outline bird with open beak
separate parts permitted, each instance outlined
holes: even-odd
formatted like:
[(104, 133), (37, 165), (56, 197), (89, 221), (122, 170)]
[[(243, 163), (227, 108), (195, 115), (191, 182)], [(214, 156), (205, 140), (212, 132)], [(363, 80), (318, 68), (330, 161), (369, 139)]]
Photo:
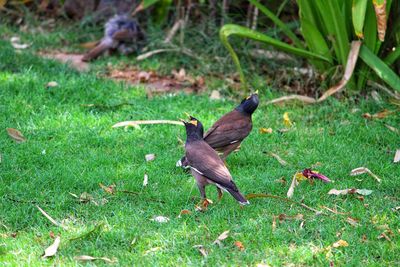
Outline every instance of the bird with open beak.
[[(212, 125), (212, 127), (208, 130), (204, 136), (204, 141), (210, 145), (216, 151), (221, 154), (221, 158), (224, 162), (229, 154), (237, 149), (241, 143), (250, 133), (252, 129), (252, 114), (257, 108), (259, 103), (258, 92), (258, 91), (250, 95), (245, 99), (232, 111), (224, 115)], [(175, 164), (179, 167), (188, 168), (188, 162), (185, 157), (184, 157)]]
[(224, 163), (213, 148), (203, 140), (203, 124), (195, 118), (190, 116), (190, 120), (187, 122), (183, 120), (182, 121), (185, 125), (187, 137), (185, 146), (186, 154), (186, 158), (189, 164), (192, 174), (195, 178), (203, 200), (203, 203), (208, 201), (206, 197), (205, 186), (209, 184), (215, 184), (218, 191), (218, 198), (222, 198), (222, 190), (230, 193), (240, 204), (244, 205), (249, 204), (248, 200), (242, 195), (234, 182), (230, 173)]

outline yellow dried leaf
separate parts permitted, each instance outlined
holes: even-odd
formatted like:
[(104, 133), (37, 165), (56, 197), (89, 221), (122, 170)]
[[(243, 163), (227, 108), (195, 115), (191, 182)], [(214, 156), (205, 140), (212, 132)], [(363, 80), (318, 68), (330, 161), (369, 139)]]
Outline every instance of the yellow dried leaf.
[(289, 117), (289, 113), (287, 112), (285, 112), (283, 116), (283, 122), (286, 127), (291, 127), (293, 124), (290, 119)]
[(271, 134), (273, 132), (272, 128), (260, 128), (259, 131), (261, 134)]
[(349, 246), (348, 242), (347, 242), (343, 240), (340, 240), (332, 244), (332, 247), (336, 248), (343, 247), (347, 247)]
[(299, 172), (295, 174), (295, 177), (298, 182), (300, 182), (304, 180), (307, 180), (307, 177), (304, 176), (302, 172)]

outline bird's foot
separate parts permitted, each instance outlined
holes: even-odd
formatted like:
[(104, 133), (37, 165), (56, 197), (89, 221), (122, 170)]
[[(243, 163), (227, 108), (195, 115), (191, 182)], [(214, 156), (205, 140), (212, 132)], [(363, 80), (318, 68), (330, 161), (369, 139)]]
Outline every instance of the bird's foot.
[(210, 203), (211, 204), (213, 203), (212, 200), (206, 198), (204, 199), (197, 205), (196, 206), (196, 210), (201, 211), (206, 211)]

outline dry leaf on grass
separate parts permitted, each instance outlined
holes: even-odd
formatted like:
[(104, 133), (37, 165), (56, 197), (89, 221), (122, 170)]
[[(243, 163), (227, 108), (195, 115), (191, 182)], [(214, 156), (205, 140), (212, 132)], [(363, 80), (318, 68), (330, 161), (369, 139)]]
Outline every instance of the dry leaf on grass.
[(270, 152), (269, 154), (277, 160), (280, 164), (284, 166), (289, 164), (278, 155), (274, 153)]
[(155, 160), (155, 154), (147, 154), (146, 153), (145, 158), (147, 162)]
[(343, 240), (340, 240), (332, 244), (332, 247), (335, 248), (344, 247), (348, 247), (349, 245), (347, 241)]
[(117, 261), (117, 259), (116, 258), (110, 259), (106, 257), (94, 257), (86, 255), (82, 255), (80, 256), (75, 256), (74, 259), (80, 261), (90, 261), (101, 260), (107, 263), (116, 263)]
[(238, 241), (235, 241), (234, 244), (240, 251), (244, 251), (245, 249), (244, 244), (243, 246), (242, 242)]
[(221, 241), (226, 240), (224, 239), (228, 238), (229, 234), (230, 231), (228, 229), (226, 232), (225, 230), (222, 234), (221, 233), (218, 237), (213, 243), (214, 244), (222, 245)]
[(355, 176), (367, 173), (380, 183), (381, 181), (381, 180), (378, 176), (371, 172), (368, 168), (364, 167), (358, 167), (360, 168), (353, 169), (350, 173), (351, 176)]
[(63, 228), (65, 231), (66, 229), (66, 228), (63, 224), (59, 223), (55, 220), (42, 209), (37, 205), (36, 204), (37, 209), (52, 223), (57, 226)]
[(347, 222), (353, 226), (359, 226), (359, 219), (356, 219), (351, 217), (347, 217), (346, 222)]
[(261, 134), (271, 134), (273, 131), (273, 129), (271, 128), (260, 128), (259, 131)]
[(310, 169), (304, 169), (302, 173), (304, 177), (308, 178), (309, 179), (313, 178), (315, 179), (319, 179), (323, 181), (324, 182), (331, 182), (331, 180), (327, 177), (321, 174), (316, 171), (314, 171)]
[(170, 219), (167, 217), (161, 216), (157, 216), (152, 219), (150, 220), (160, 223), (167, 223)]
[(106, 186), (101, 183), (99, 183), (99, 185), (106, 193), (111, 194), (115, 194), (116, 190), (116, 185), (114, 184), (107, 186)]
[(199, 252), (203, 257), (207, 257), (208, 253), (204, 246), (202, 245), (196, 245), (194, 246), (193, 247), (193, 248), (197, 248), (197, 249)]
[(46, 86), (48, 88), (57, 87), (58, 85), (58, 83), (54, 81), (51, 81), (47, 83)]
[(29, 44), (24, 44), (20, 43), (20, 38), (18, 37), (13, 37), (9, 40), (11, 41), (11, 45), (12, 45), (14, 49), (16, 49), (20, 50), (28, 48), (31, 45)]
[(304, 215), (303, 214), (299, 214), (291, 216), (289, 215), (284, 214), (280, 214), (276, 217), (278, 218), (280, 222), (282, 222), (286, 220), (302, 220), (304, 219)]
[(400, 149), (397, 149), (395, 154), (393, 162), (395, 163), (400, 162)]
[(341, 195), (354, 194), (358, 194), (364, 196), (370, 195), (373, 191), (372, 190), (364, 189), (358, 189), (352, 188), (354, 189), (344, 189), (342, 190), (332, 189), (327, 193), (330, 195)]
[(283, 124), (287, 127), (291, 127), (293, 124), (290, 119), (289, 117), (289, 113), (287, 112), (285, 112), (283, 116)]
[(146, 187), (148, 184), (148, 175), (146, 174), (144, 174), (143, 185), (143, 187)]
[(21, 132), (13, 128), (8, 128), (6, 129), (8, 134), (12, 139), (18, 143), (21, 143), (26, 141), (26, 139)]
[(145, 251), (143, 255), (147, 255), (154, 252), (158, 251), (162, 249), (161, 247), (156, 247), (152, 248), (148, 250)]
[(212, 100), (217, 100), (221, 99), (221, 95), (219, 91), (215, 90), (214, 89), (211, 93), (210, 98)]
[(389, 130), (398, 134), (400, 134), (400, 130), (399, 130), (396, 128), (390, 125), (386, 124), (385, 125)]
[(184, 215), (191, 214), (191, 211), (186, 209), (182, 210), (181, 209), (180, 215)]
[(332, 209), (328, 207), (324, 206), (322, 206), (323, 208), (335, 214), (342, 215), (346, 215), (350, 213), (348, 212), (339, 212), (335, 209)]
[(60, 245), (60, 236), (57, 236), (54, 241), (52, 245), (45, 249), (44, 255), (43, 253), (42, 258), (52, 257), (53, 256), (57, 253), (59, 245)]
[(386, 109), (384, 109), (384, 110), (377, 113), (371, 115), (370, 113), (364, 113), (362, 116), (367, 119), (381, 119), (385, 118), (389, 115), (395, 112), (396, 111), (390, 111)]
[(287, 197), (290, 198), (293, 196), (295, 187), (300, 183), (297, 181), (296, 174), (295, 174), (292, 179), (292, 182), (287, 193)]

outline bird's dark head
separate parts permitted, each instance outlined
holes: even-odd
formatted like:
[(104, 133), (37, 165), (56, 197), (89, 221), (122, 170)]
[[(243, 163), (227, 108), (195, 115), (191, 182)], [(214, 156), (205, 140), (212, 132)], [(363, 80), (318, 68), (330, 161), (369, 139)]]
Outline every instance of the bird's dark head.
[(202, 123), (191, 115), (189, 121), (186, 121), (182, 120), (186, 129), (187, 137), (187, 141), (202, 140), (203, 138), (203, 133), (204, 131)]
[(248, 115), (252, 115), (252, 114), (257, 108), (259, 104), (258, 90), (256, 92), (248, 96), (247, 98), (243, 99), (241, 103), (236, 108), (236, 110)]

